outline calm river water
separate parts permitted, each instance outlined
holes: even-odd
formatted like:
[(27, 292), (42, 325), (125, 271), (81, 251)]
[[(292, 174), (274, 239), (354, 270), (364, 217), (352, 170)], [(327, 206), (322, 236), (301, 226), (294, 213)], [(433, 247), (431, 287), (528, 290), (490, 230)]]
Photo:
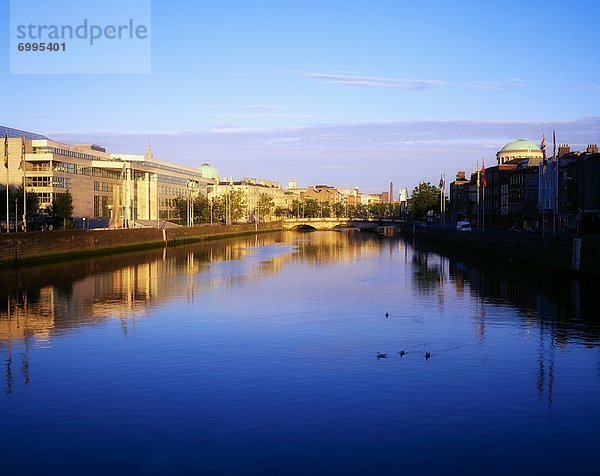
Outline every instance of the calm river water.
[(598, 474), (597, 448), (600, 441), (600, 321), (594, 315), (597, 283), (574, 282), (539, 271), (489, 263), (482, 265), (467, 256), (445, 256), (397, 239), (383, 239), (370, 235), (329, 232), (299, 233), (287, 232), (0, 272), (0, 474), (383, 474)]

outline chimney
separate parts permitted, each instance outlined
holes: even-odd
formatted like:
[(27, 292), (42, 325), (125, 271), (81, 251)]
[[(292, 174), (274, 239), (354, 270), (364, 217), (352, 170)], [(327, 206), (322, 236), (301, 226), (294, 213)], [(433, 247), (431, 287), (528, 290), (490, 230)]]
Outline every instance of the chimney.
[(589, 144), (587, 147), (587, 153), (590, 154), (597, 154), (598, 152), (598, 148), (597, 144)]
[(570, 153), (570, 146), (567, 144), (561, 144), (560, 146), (559, 144), (558, 155), (559, 158), (565, 155)]
[(389, 203), (393, 203), (394, 201), (393, 186), (393, 182), (390, 182), (389, 195)]

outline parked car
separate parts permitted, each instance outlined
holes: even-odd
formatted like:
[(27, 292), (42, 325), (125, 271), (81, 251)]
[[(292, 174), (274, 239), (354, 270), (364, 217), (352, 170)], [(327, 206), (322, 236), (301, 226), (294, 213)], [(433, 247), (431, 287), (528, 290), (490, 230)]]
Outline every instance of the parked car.
[(464, 232), (470, 232), (472, 231), (470, 222), (466, 221), (458, 221), (456, 225), (456, 227), (457, 231)]

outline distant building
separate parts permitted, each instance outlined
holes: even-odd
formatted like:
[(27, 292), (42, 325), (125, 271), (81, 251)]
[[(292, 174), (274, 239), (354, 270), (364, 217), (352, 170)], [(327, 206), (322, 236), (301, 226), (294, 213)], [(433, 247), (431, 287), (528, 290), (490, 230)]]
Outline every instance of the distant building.
[(538, 191), (537, 175), (539, 163), (543, 161), (543, 151), (530, 140), (518, 139), (507, 144), (496, 153), (497, 165), (485, 169), (485, 181), (481, 175), (481, 169), (474, 171), (468, 179), (464, 171), (459, 171), (454, 182), (450, 183), (450, 215), (454, 221), (466, 220), (481, 228), (485, 222), (485, 227), (504, 228), (515, 226), (538, 227), (537, 209)]
[[(73, 198), (73, 216), (76, 221), (85, 218), (91, 223), (95, 222), (116, 227), (133, 226), (144, 221), (162, 219), (169, 220), (177, 217), (172, 203), (176, 197), (200, 192), (207, 193), (208, 186), (214, 182), (214, 177), (203, 175), (202, 166), (198, 169), (155, 159), (149, 144), (144, 155), (108, 153), (103, 147), (92, 144), (67, 144), (54, 141), (42, 135), (0, 126), (0, 137), (8, 134), (9, 156), (9, 184), (16, 187), (22, 184), (24, 177), (27, 191), (38, 195), (42, 212), (46, 213), (58, 195), (70, 192)], [(21, 164), (22, 143), (25, 148), (25, 164)]]
[(563, 154), (559, 154), (558, 167), (558, 185), (559, 197), (558, 202), (557, 227), (559, 232), (568, 232), (586, 234), (600, 234), (600, 155), (597, 144), (590, 144), (585, 152), (573, 152), (565, 150)]
[(302, 199), (313, 199), (320, 203), (327, 203), (331, 206), (335, 203), (342, 203), (342, 195), (335, 187), (326, 185), (316, 185), (312, 187), (307, 187), (306, 190), (300, 193)]
[(497, 152), (496, 156), (498, 165), (512, 162), (516, 160), (527, 159), (530, 165), (538, 165), (539, 162), (543, 160), (543, 152), (537, 145), (530, 141), (525, 139), (518, 139), (507, 144), (499, 151)]
[[(265, 221), (274, 217), (274, 209), (278, 207), (288, 209), (291, 205), (291, 196), (285, 193), (284, 189), (278, 182), (246, 177), (239, 181), (223, 179), (217, 184), (210, 187), (209, 198), (215, 198), (235, 190), (243, 191), (246, 201), (247, 217), (245, 218), (249, 221), (257, 219), (261, 221)], [(264, 194), (273, 199), (274, 208), (271, 215), (259, 217), (258, 212), (258, 207), (260, 196)]]

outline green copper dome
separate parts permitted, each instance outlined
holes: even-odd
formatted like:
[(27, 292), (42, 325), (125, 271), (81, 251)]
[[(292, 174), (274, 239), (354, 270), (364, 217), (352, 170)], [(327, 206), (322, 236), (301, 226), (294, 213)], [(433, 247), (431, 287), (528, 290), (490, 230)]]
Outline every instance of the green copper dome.
[(521, 151), (529, 151), (527, 150), (536, 151), (540, 151), (539, 147), (531, 141), (523, 139), (518, 139), (507, 144), (502, 148), (500, 152)]
[(203, 163), (198, 169), (199, 169), (203, 177), (203, 178), (210, 179), (218, 179), (219, 177), (219, 173), (217, 169), (213, 166), (207, 163)]

